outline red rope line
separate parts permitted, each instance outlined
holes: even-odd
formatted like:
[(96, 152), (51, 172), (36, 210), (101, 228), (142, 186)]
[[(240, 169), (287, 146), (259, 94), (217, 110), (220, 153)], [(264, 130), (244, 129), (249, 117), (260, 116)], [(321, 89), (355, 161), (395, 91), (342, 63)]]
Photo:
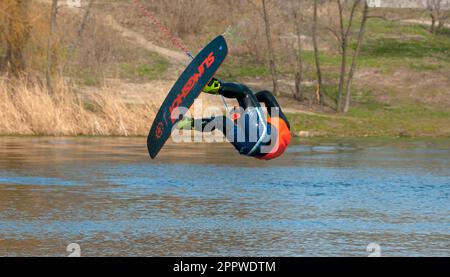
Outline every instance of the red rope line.
[[(194, 57), (189, 51), (181, 42), (181, 41), (171, 33), (168, 29), (163, 26), (161, 22), (157, 19), (155, 15), (147, 9), (145, 7), (139, 0), (133, 0), (133, 1), (137, 7), (141, 10), (144, 15), (152, 21), (154, 25), (156, 25), (165, 36), (176, 46), (192, 59), (194, 59)], [(225, 100), (223, 95), (221, 95), (221, 97), (226, 109), (228, 109), (228, 106)]]
[(171, 41), (173, 45), (174, 45), (184, 52), (189, 56), (190, 56), (189, 50), (181, 43), (179, 39), (172, 34), (168, 29), (163, 26), (161, 22), (157, 19), (155, 15), (147, 9), (145, 7), (139, 0), (133, 0), (133, 1), (137, 7), (141, 10), (144, 15), (151, 20), (153, 24), (157, 26), (160, 30), (166, 37), (167, 39)]

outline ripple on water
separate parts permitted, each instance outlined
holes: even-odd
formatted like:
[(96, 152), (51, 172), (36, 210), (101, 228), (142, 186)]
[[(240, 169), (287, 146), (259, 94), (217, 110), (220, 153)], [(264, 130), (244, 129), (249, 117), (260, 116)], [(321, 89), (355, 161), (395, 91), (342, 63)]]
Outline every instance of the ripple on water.
[(64, 255), (66, 242), (78, 241), (86, 255), (319, 255), (367, 255), (365, 248), (370, 243), (375, 242), (381, 244), (384, 255), (415, 255), (449, 256), (450, 188), (450, 141), (428, 142), (361, 142), (353, 140), (348, 142), (294, 145), (282, 159), (268, 162), (238, 156), (229, 145), (168, 145), (157, 160), (150, 160), (147, 156), (144, 138), (117, 139), (111, 138), (0, 138), (0, 255)]

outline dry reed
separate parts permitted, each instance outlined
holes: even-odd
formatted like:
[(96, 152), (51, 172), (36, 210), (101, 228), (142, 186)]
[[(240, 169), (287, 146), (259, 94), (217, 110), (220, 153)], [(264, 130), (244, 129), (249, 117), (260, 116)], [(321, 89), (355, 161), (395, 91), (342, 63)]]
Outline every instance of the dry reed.
[(147, 103), (139, 104), (126, 104), (120, 96), (112, 93), (107, 94), (93, 93), (88, 99), (84, 99), (72, 92), (63, 81), (59, 81), (56, 87), (55, 95), (50, 96), (45, 87), (37, 84), (31, 84), (22, 80), (12, 81), (5, 79), (0, 79), (0, 135), (39, 135), (62, 136), (89, 135), (120, 136), (138, 136), (147, 134), (149, 126), (154, 115), (154, 106)]

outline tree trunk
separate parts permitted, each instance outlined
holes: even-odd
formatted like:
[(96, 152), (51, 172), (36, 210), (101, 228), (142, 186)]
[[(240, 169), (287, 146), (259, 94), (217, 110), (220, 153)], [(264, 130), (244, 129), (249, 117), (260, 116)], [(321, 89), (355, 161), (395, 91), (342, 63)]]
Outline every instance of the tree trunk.
[(437, 31), (440, 32), (442, 31), (445, 25), (446, 21), (445, 17), (443, 16), (442, 15), (439, 19), (438, 24)]
[(268, 46), (269, 54), (269, 60), (271, 71), (273, 83), (273, 93), (274, 95), (278, 95), (279, 91), (278, 86), (278, 79), (274, 52), (273, 45), (272, 41), (270, 24), (267, 12), (266, 1), (267, 0), (262, 0), (263, 12), (263, 16), (265, 27), (266, 38)]
[(15, 76), (20, 76), (25, 71), (26, 67), (25, 55), (24, 52), (30, 36), (29, 32), (28, 11), (28, 0), (17, 0), (12, 3), (8, 9), (9, 19), (8, 28), (6, 38), (6, 50), (4, 64), (8, 70)]
[(302, 50), (303, 50), (301, 37), (301, 33), (299, 24), (298, 14), (296, 10), (293, 11), (294, 23), (294, 28), (296, 33), (297, 39), (297, 48), (294, 47), (296, 60), (296, 67), (295, 78), (295, 91), (294, 98), (299, 101), (303, 101), (303, 91), (301, 85), (301, 84), (303, 80), (303, 67)]
[(336, 107), (337, 112), (341, 112), (342, 110), (342, 104), (344, 85), (346, 72), (347, 70), (346, 66), (347, 62), (347, 47), (345, 42), (344, 41), (341, 47), (342, 54), (341, 55), (341, 61), (340, 74), (338, 90), (337, 109)]
[(338, 91), (337, 108), (338, 113), (343, 111), (343, 103), (345, 83), (347, 72), (347, 56), (348, 50), (349, 38), (353, 23), (354, 19), (355, 13), (359, 4), (360, 4), (362, 0), (354, 0), (351, 9), (350, 15), (348, 20), (348, 24), (345, 28), (344, 23), (344, 13), (342, 4), (341, 0), (337, 0), (338, 9), (339, 13), (340, 37), (339, 41), (341, 48), (341, 65), (339, 83)]
[(351, 99), (351, 86), (354, 74), (356, 70), (357, 64), (356, 64), (360, 51), (365, 32), (368, 15), (369, 8), (367, 3), (364, 4), (364, 9), (362, 17), (362, 19), (358, 36), (356, 48), (353, 55), (352, 62), (346, 85), (346, 92), (344, 110), (345, 113), (349, 111)]
[(3, 66), (6, 70), (7, 71), (11, 70), (11, 65), (13, 46), (9, 38), (12, 31), (13, 25), (12, 27), (13, 24), (11, 19), (7, 19), (7, 23), (6, 24), (7, 28), (6, 33), (8, 34), (6, 38), (6, 43), (5, 56), (2, 62), (3, 64)]
[(294, 99), (298, 101), (302, 101), (303, 99), (303, 90), (301, 86), (302, 80), (303, 80), (302, 73), (300, 72), (295, 72), (294, 80), (295, 84), (295, 86)]
[(433, 33), (435, 33), (436, 19), (433, 13), (433, 12), (430, 13), (431, 21), (430, 32)]
[(88, 20), (91, 14), (91, 10), (95, 0), (91, 0), (88, 4), (85, 12), (83, 16), (82, 23), (81, 21), (80, 27), (77, 34), (77, 42), (81, 40), (83, 34), (86, 28)]
[(341, 61), (340, 74), (338, 92), (337, 105), (337, 109), (336, 107), (337, 112), (341, 112), (342, 110), (342, 102), (344, 85), (346, 72), (347, 56), (347, 40), (344, 29), (344, 22), (342, 5), (340, 1), (341, 0), (337, 0), (339, 13), (340, 26), (341, 42), (340, 40), (341, 54)]
[(47, 61), (46, 76), (47, 88), (50, 95), (53, 95), (54, 92), (53, 87), (53, 82), (52, 78), (53, 74), (53, 61), (54, 57), (53, 42), (53, 36), (56, 30), (56, 26), (57, 8), (58, 0), (52, 0), (51, 12), (50, 21), (50, 25), (47, 46)]
[(314, 13), (313, 17), (312, 34), (313, 43), (315, 60), (318, 88), (319, 100), (320, 104), (323, 108), (324, 102), (324, 98), (322, 86), (322, 74), (321, 70), (319, 53), (317, 37), (317, 32), (318, 10), (318, 0), (314, 0)]
[(68, 58), (65, 62), (62, 70), (64, 73), (68, 63), (71, 59), (72, 59), (73, 55), (76, 50), (80, 45), (83, 37), (83, 35), (87, 26), (88, 21), (90, 17), (93, 4), (94, 4), (95, 0), (90, 0), (86, 8), (86, 10), (83, 16), (79, 29), (77, 33), (77, 36), (75, 40), (71, 45), (69, 48), (68, 53)]

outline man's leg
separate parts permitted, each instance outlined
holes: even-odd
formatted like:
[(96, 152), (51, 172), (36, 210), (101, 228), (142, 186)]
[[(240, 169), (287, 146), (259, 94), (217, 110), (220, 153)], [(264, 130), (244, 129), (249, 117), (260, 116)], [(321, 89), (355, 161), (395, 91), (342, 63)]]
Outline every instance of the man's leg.
[(279, 104), (276, 99), (271, 92), (267, 91), (261, 91), (255, 94), (255, 95), (258, 101), (264, 103), (266, 106), (270, 114), (270, 108), (279, 108), (281, 109)]
[(255, 94), (255, 95), (258, 101), (263, 103), (266, 105), (269, 115), (272, 116), (272, 109), (277, 109), (280, 118), (284, 120), (289, 127), (290, 127), (289, 122), (286, 117), (282, 111), (280, 106), (276, 99), (272, 93), (268, 91), (261, 91)]
[(220, 92), (218, 93), (227, 98), (233, 98), (237, 100), (239, 104), (244, 110), (250, 107), (260, 107), (259, 103), (252, 91), (247, 87), (244, 85), (236, 83), (222, 83), (219, 91)]
[(225, 116), (219, 116), (215, 117), (198, 119), (195, 119), (192, 124), (193, 124), (193, 129), (197, 131), (204, 132), (211, 132), (217, 129), (223, 133), (225, 137), (231, 141), (232, 137), (228, 138), (228, 134), (233, 135), (233, 132), (227, 132), (227, 130), (230, 131), (235, 129), (236, 128), (234, 122), (227, 117)]

